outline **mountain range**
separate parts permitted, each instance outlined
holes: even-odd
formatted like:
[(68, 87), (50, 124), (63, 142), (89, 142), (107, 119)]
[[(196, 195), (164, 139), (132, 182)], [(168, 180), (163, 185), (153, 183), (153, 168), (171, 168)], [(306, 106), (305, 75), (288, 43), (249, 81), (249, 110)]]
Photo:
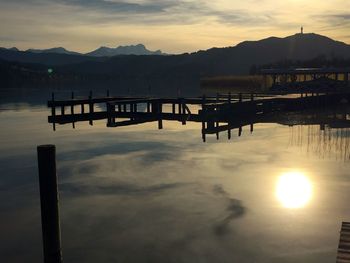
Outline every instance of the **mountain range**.
[[(101, 48), (87, 54), (70, 54), (59, 48), (60, 53), (53, 53), (47, 52), (41, 53), (4, 49), (0, 49), (0, 59), (14, 63), (28, 63), (23, 68), (29, 69), (35, 64), (45, 65), (53, 68), (55, 73), (64, 76), (81, 76), (81, 79), (88, 80), (94, 79), (100, 81), (104, 79), (119, 81), (126, 79), (146, 83), (167, 79), (167, 83), (178, 82), (182, 79), (198, 80), (203, 77), (223, 75), (240, 75), (249, 74), (251, 68), (283, 61), (302, 61), (311, 60), (321, 56), (327, 59), (350, 59), (350, 45), (318, 34), (304, 34), (300, 33), (282, 38), (272, 37), (256, 41), (245, 41), (235, 46), (220, 48), (213, 48), (192, 53), (187, 53), (176, 55), (159, 55), (160, 51), (155, 54), (143, 55), (119, 55), (121, 50), (133, 50), (137, 48), (143, 49), (144, 45), (114, 48), (116, 49)], [(9, 67), (6, 62), (3, 67)], [(317, 66), (326, 66), (322, 64)]]
[[(146, 48), (143, 44), (138, 44), (136, 45), (118, 46), (114, 48), (102, 46), (90, 52), (86, 53), (81, 53), (73, 51), (70, 51), (62, 47), (58, 47), (46, 49), (28, 49), (24, 52), (37, 53), (44, 53), (59, 54), (88, 56), (99, 57), (110, 57), (118, 55), (165, 55), (161, 50), (151, 51)], [(4, 50), (19, 51), (19, 48), (13, 47), (8, 49), (4, 48), (0, 48), (0, 49)]]

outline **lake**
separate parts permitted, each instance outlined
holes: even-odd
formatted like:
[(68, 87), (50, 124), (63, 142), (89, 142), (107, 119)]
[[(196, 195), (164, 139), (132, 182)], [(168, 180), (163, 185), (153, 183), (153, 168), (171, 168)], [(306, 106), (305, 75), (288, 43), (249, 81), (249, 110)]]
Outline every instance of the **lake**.
[(76, 128), (72, 129), (71, 125), (57, 125), (55, 132), (47, 121), (49, 110), (46, 106), (46, 100), (50, 98), (49, 91), (1, 91), (0, 110), (0, 176), (0, 215), (1, 221), (0, 252), (1, 262), (42, 262), (42, 246), (39, 191), (36, 146), (43, 144), (56, 144), (59, 185), (63, 259), (67, 262), (288, 262), (335, 262), (341, 222), (350, 220), (349, 129), (320, 129), (319, 125), (289, 127), (272, 123), (255, 125), (253, 134), (245, 126), (241, 137), (233, 129), (231, 141), (223, 133), (217, 141), (215, 136), (208, 136), (205, 144), (202, 140), (200, 123), (163, 122), (164, 130), (157, 130), (157, 121), (129, 127), (107, 128), (106, 121), (96, 121), (92, 127), (87, 123), (76, 123)]

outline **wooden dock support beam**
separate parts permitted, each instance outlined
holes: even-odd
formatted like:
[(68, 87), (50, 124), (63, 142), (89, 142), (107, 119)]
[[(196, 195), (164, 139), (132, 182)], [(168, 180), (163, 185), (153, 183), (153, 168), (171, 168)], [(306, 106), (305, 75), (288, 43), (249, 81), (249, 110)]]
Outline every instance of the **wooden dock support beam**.
[(56, 150), (54, 145), (42, 145), (37, 147), (37, 152), (38, 162), (40, 195), (42, 230), (43, 241), (44, 263), (62, 263), (61, 242), (60, 224), (59, 220), (58, 191), (56, 169), (56, 159), (55, 161)]
[(158, 119), (158, 129), (163, 129), (162, 116), (162, 103), (157, 103)]
[(90, 117), (89, 124), (92, 125), (93, 125), (93, 117), (94, 109), (94, 105), (92, 101), (92, 91), (90, 91), (89, 98), (89, 109)]
[[(73, 129), (75, 129), (75, 125), (74, 112), (74, 106), (72, 103), (71, 108), (71, 114), (73, 117), (72, 125)], [(74, 100), (74, 92), (72, 92), (71, 95), (71, 99)]]
[(178, 112), (180, 116), (182, 113), (182, 109), (181, 100), (182, 99), (178, 98), (178, 102), (179, 100), (178, 105)]
[(51, 115), (52, 115), (54, 120), (53, 123), (53, 129), (55, 132), (56, 128), (55, 121), (56, 112), (56, 108), (54, 102), (55, 102), (54, 93), (52, 93), (52, 104), (53, 104), (51, 108)]
[(183, 112), (182, 121), (182, 125), (186, 125), (186, 106), (184, 98), (182, 101), (182, 114)]

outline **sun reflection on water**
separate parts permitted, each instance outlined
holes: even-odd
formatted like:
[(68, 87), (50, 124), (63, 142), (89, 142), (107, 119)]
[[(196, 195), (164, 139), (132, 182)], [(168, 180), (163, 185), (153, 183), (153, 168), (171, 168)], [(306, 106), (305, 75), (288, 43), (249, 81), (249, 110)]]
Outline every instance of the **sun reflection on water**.
[(276, 195), (278, 199), (284, 207), (289, 208), (299, 208), (303, 207), (311, 200), (312, 194), (312, 185), (310, 181), (304, 173), (297, 171), (294, 171), (281, 174), (278, 180), (276, 187)]

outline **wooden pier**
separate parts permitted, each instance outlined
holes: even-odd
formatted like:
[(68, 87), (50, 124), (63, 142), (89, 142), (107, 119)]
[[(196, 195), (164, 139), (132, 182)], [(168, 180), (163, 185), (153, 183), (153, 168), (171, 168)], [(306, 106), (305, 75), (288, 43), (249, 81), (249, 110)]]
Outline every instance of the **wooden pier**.
[[(72, 123), (74, 129), (76, 122), (88, 121), (91, 126), (95, 120), (107, 120), (107, 127), (116, 127), (140, 124), (147, 122), (158, 122), (158, 128), (163, 129), (163, 120), (180, 122), (184, 125), (189, 121), (202, 123), (202, 133), (204, 142), (207, 134), (215, 134), (219, 139), (219, 132), (228, 131), (228, 137), (231, 138), (231, 129), (238, 129), (238, 135), (241, 135), (243, 126), (250, 126), (250, 131), (253, 132), (253, 125), (257, 123), (272, 122), (277, 113), (281, 113), (302, 111), (310, 109), (326, 109), (332, 106), (337, 105), (348, 104), (350, 100), (350, 93), (314, 93), (293, 95), (259, 94), (219, 94), (215, 97), (181, 98), (112, 97), (108, 95), (105, 97), (93, 98), (91, 91), (89, 97), (84, 99), (74, 98), (73, 92), (70, 100), (55, 100), (53, 95), (52, 100), (48, 101), (48, 107), (51, 108), (51, 114), (48, 118), (49, 123), (53, 123), (54, 130), (57, 124), (63, 124)], [(198, 112), (190, 111), (193, 105), (197, 105)], [(55, 111), (60, 108), (60, 115)]]
[(339, 263), (350, 263), (350, 222), (343, 222), (342, 225), (340, 233), (340, 237), (337, 256), (336, 262)]

